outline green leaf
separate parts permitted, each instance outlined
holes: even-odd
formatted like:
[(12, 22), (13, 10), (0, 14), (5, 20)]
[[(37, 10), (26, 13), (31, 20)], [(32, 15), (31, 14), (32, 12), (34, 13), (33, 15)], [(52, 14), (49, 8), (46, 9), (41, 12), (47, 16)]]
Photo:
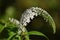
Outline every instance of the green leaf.
[(13, 38), (12, 40), (22, 40), (20, 35), (17, 35), (14, 37)]
[(5, 24), (0, 24), (0, 33), (4, 30), (5, 26)]
[(3, 31), (4, 27), (3, 25), (0, 25), (0, 33)]
[(27, 33), (30, 35), (35, 35), (42, 36), (46, 38), (48, 39), (46, 40), (49, 40), (47, 36), (40, 32), (36, 31), (31, 31)]

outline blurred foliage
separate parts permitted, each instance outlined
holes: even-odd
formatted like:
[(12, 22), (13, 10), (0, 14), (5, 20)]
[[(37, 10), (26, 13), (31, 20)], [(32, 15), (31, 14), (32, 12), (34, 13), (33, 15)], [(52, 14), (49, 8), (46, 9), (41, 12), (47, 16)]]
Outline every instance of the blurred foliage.
[(12, 18), (16, 17), (16, 10), (13, 6), (9, 6), (11, 7), (6, 8), (4, 18), (7, 19), (10, 17)]

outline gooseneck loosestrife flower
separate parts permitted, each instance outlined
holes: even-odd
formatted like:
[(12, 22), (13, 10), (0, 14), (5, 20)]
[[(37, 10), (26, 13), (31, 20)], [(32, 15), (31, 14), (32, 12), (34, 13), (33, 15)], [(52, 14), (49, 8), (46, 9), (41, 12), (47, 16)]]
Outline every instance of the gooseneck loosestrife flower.
[[(52, 17), (44, 10), (41, 8), (36, 7), (32, 7), (30, 8), (25, 11), (24, 12), (22, 15), (21, 19), (20, 20), (19, 22), (18, 20), (11, 18), (13, 19), (9, 18), (9, 20), (17, 25), (18, 25), (19, 30), (18, 28), (18, 33), (19, 35), (22, 31), (25, 32), (26, 30), (24, 26), (27, 26), (28, 24), (31, 20), (29, 19), (32, 19), (33, 21), (34, 16), (38, 16), (38, 15), (43, 17), (45, 21), (46, 19), (46, 22), (50, 22), (48, 23), (52, 26), (54, 34), (56, 30), (55, 25), (55, 24)], [(13, 22), (13, 20), (14, 20), (14, 21)]]

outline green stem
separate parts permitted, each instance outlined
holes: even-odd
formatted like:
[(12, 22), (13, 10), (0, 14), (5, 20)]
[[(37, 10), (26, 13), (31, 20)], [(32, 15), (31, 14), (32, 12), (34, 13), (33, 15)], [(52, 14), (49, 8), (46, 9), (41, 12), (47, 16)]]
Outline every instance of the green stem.
[(11, 38), (15, 35), (17, 34), (14, 34), (10, 36), (7, 40), (11, 40)]
[(29, 40), (29, 36), (27, 34), (25, 37), (25, 40)]

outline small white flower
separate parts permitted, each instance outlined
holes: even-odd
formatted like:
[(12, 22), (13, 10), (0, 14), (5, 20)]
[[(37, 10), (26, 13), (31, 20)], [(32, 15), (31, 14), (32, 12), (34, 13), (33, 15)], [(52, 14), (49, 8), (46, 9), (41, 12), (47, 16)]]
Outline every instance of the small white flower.
[(29, 23), (30, 21), (30, 19), (26, 19), (28, 20), (25, 22)]
[(13, 18), (9, 18), (10, 22), (13, 22)]
[(21, 30), (18, 30), (18, 31), (19, 36), (22, 32)]

